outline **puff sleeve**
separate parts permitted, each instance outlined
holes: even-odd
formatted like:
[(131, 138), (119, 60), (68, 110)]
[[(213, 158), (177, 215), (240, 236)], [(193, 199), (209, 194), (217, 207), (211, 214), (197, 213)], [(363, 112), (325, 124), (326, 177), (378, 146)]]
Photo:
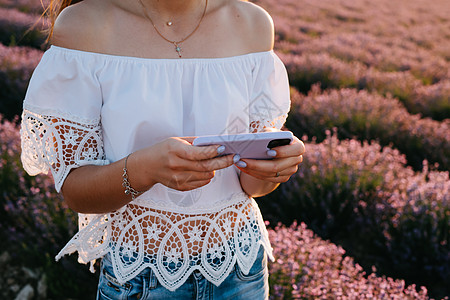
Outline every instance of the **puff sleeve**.
[(70, 170), (77, 167), (90, 164), (99, 165), (104, 165), (109, 163), (104, 154), (100, 117), (102, 102), (101, 88), (96, 75), (100, 69), (96, 62), (85, 57), (69, 56), (62, 52), (54, 52), (51, 47), (44, 55), (32, 76), (24, 101), (21, 125), (21, 143), (22, 149), (21, 158), (24, 169), (31, 175), (46, 173), (50, 170), (55, 182), (55, 188), (59, 192)]
[(253, 87), (249, 107), (250, 132), (259, 132), (264, 131), (264, 128), (272, 128), (281, 129), (285, 122), (290, 108), (290, 91), (287, 73), (285, 66), (275, 53), (271, 50), (271, 55), (269, 56), (256, 66), (253, 72)]

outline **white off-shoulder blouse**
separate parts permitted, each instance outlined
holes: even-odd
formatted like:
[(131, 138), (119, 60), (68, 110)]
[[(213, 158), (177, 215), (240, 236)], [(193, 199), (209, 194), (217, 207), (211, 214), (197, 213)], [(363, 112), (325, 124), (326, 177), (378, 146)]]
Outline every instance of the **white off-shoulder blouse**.
[[(86, 165), (105, 165), (121, 159), (136, 150), (153, 145), (169, 137), (257, 132), (266, 127), (282, 128), (290, 106), (289, 85), (285, 67), (273, 51), (261, 52), (222, 58), (154, 59), (109, 55), (82, 51), (52, 46), (45, 54), (34, 72), (25, 98), (21, 129), (23, 166), (30, 175), (51, 171), (58, 192), (71, 169)], [(110, 253), (116, 277), (122, 284), (149, 266), (153, 270), (161, 284), (170, 290), (174, 290), (182, 284), (194, 270), (198, 270), (211, 282), (218, 285), (227, 277), (236, 263), (247, 274), (255, 260), (259, 248), (262, 244), (272, 260), (272, 251), (263, 219), (255, 201), (243, 192), (239, 180), (239, 170), (233, 166), (218, 171), (210, 183), (198, 189), (182, 192), (157, 184), (120, 209), (106, 214), (79, 214), (79, 231), (58, 254), (57, 258), (78, 251), (80, 262), (87, 263)]]

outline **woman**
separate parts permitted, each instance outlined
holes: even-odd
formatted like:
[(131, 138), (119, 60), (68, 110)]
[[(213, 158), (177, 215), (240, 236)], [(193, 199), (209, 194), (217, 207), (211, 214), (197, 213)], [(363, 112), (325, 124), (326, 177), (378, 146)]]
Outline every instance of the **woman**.
[(52, 27), (51, 48), (46, 52), (34, 73), (25, 99), (22, 126), (22, 162), (30, 175), (52, 170), (57, 191), (62, 191), (66, 203), (80, 215), (80, 230), (56, 257), (78, 251), (80, 261), (86, 263), (103, 257), (97, 299), (162, 299), (166, 297), (178, 299), (266, 299), (268, 295), (266, 254), (272, 258), (270, 243), (259, 209), (253, 198), (268, 194), (295, 173), (305, 148), (297, 138), (289, 145), (278, 147), (269, 152), (273, 160), (240, 159), (238, 155), (216, 156), (224, 149), (219, 145), (196, 147), (191, 144), (193, 136), (254, 132), (281, 129), (289, 109), (289, 87), (285, 68), (272, 49), (274, 37), (272, 20), (264, 10), (251, 3), (235, 0), (87, 0), (75, 3), (53, 0), (51, 5), (54, 17), (58, 16)]

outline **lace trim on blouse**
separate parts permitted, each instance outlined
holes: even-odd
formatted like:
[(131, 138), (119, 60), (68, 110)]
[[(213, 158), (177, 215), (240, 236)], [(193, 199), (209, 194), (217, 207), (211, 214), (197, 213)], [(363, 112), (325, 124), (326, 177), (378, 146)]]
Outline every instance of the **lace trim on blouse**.
[(71, 169), (81, 166), (90, 164), (99, 165), (105, 165), (109, 163), (104, 156), (101, 127), (97, 119), (88, 123), (83, 120), (73, 121), (62, 117), (58, 117), (50, 111), (46, 114), (42, 115), (29, 110), (25, 107), (22, 115), (21, 138), (22, 150), (21, 159), (25, 170), (31, 175), (35, 175), (48, 172), (49, 166), (55, 181), (56, 190), (59, 192), (66, 177)]
[(155, 273), (159, 281), (163, 286), (172, 291), (179, 287), (194, 270), (198, 270), (211, 282), (218, 286), (229, 274), (236, 262), (246, 275), (254, 262), (260, 246), (263, 245), (270, 258), (273, 260), (272, 251), (263, 220), (256, 202), (244, 194), (236, 194), (234, 203), (214, 213), (198, 214), (194, 215), (155, 210), (133, 204), (129, 204), (120, 210), (109, 214), (95, 216), (95, 218), (85, 221), (89, 223), (85, 229), (77, 233), (55, 259), (59, 260), (63, 255), (79, 251), (79, 262), (86, 263), (94, 258), (104, 256), (108, 251), (111, 255), (115, 274), (119, 283), (124, 283), (134, 277), (145, 268), (150, 267)]

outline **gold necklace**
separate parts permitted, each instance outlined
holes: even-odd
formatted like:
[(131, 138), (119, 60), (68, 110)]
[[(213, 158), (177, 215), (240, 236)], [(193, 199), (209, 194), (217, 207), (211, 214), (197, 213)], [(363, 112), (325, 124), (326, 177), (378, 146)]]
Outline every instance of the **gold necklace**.
[[(206, 13), (208, 2), (208, 0), (206, 0), (205, 7), (202, 15), (197, 25), (191, 33), (184, 38), (178, 41), (172, 40), (170, 40), (163, 35), (158, 29), (153, 21), (149, 15), (145, 6), (142, 0), (138, 0), (141, 5), (143, 9), (144, 14), (149, 20), (160, 37), (161, 36), (165, 41), (169, 42), (175, 46), (175, 50), (180, 58), (182, 57), (181, 53), (182, 49), (180, 45), (182, 43), (185, 41), (195, 33), (199, 27)], [(172, 22), (168, 22), (167, 24), (171, 24), (168, 26), (172, 25)]]

